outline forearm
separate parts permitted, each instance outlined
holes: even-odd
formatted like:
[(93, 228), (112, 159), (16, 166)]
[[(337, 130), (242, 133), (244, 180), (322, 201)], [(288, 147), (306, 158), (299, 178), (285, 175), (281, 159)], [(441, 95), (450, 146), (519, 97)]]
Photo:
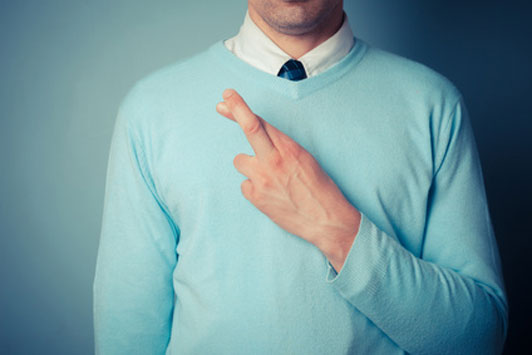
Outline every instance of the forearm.
[(328, 279), (347, 300), (365, 315), (400, 347), (410, 353), (441, 353), (487, 354), (500, 352), (504, 338), (506, 326), (504, 303), (498, 291), (448, 268), (417, 258), (389, 236), (377, 228), (367, 217), (363, 216), (359, 232), (342, 269), (336, 277)]

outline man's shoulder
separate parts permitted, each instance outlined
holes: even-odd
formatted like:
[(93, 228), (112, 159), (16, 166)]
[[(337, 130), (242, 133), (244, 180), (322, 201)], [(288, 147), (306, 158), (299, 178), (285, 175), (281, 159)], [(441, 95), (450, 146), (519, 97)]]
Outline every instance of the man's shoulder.
[(178, 99), (191, 90), (200, 89), (202, 85), (206, 85), (206, 80), (203, 79), (205, 69), (212, 65), (209, 53), (211, 46), (195, 54), (180, 59), (174, 62), (158, 68), (150, 72), (139, 79), (130, 87), (120, 103), (119, 110), (122, 114), (122, 116), (126, 116), (128, 121), (132, 121), (157, 116), (158, 110), (162, 110), (166, 108), (173, 102), (177, 103)]
[(201, 80), (202, 73), (208, 65), (213, 65), (209, 61), (209, 48), (200, 52), (180, 59), (174, 62), (158, 68), (138, 79), (130, 89), (125, 98), (133, 99), (137, 100), (142, 98), (147, 99), (151, 99), (157, 97), (163, 97), (170, 92), (174, 92), (177, 90), (187, 90), (187, 86)]
[(444, 99), (457, 100), (461, 95), (459, 90), (451, 80), (439, 72), (425, 64), (392, 52), (372, 46), (366, 54), (365, 64), (371, 75), (386, 83), (392, 88), (398, 92), (414, 94), (419, 94), (428, 98), (439, 100)]

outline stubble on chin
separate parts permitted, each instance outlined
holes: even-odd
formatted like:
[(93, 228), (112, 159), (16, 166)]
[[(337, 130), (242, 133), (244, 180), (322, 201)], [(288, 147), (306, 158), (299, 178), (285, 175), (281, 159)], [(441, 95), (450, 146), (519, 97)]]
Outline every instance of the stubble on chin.
[(317, 27), (327, 16), (332, 9), (330, 8), (325, 9), (314, 6), (307, 1), (284, 1), (265, 1), (261, 2), (260, 7), (257, 11), (262, 18), (267, 24), (278, 32), (289, 35), (302, 35), (308, 33)]

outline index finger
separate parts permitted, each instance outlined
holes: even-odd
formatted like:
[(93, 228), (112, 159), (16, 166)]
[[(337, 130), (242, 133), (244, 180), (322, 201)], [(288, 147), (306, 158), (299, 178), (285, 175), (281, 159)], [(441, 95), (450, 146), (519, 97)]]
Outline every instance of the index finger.
[(240, 95), (234, 89), (226, 89), (222, 95), (228, 107), (236, 121), (241, 127), (257, 157), (257, 158), (261, 159), (266, 157), (276, 149), (266, 130), (264, 128), (260, 120), (251, 110)]

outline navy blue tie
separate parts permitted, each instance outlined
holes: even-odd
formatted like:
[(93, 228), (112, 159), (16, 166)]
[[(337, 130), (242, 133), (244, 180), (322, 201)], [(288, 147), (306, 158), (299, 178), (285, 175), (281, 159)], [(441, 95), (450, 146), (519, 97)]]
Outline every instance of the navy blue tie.
[(301, 80), (307, 78), (304, 67), (301, 62), (294, 59), (290, 59), (284, 64), (277, 75), (277, 76), (291, 80), (296, 81)]

